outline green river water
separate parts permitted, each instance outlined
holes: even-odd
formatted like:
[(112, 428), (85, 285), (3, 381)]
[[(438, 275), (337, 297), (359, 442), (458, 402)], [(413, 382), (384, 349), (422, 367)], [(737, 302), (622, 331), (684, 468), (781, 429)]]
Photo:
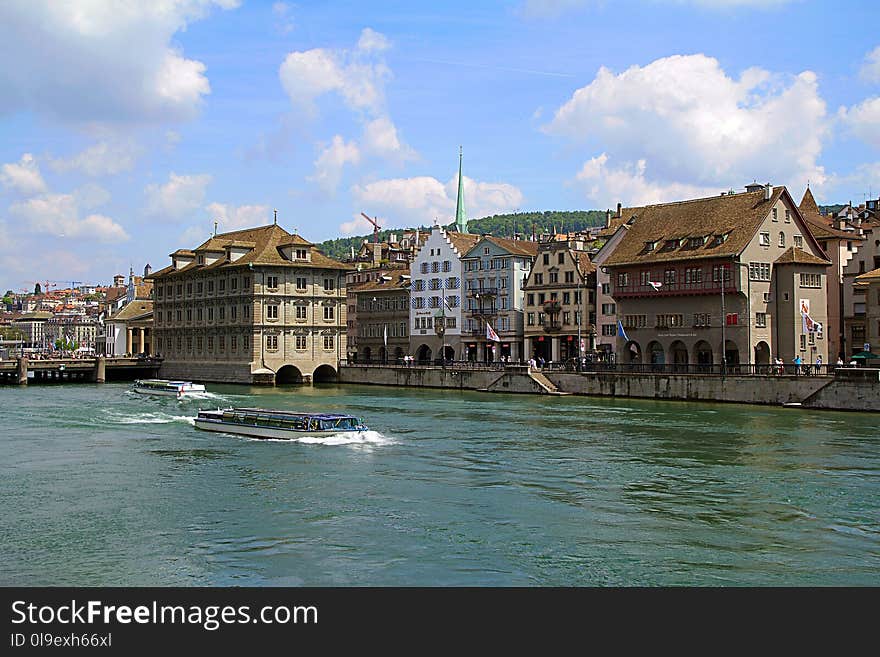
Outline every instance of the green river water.
[[(210, 385), (207, 398), (183, 401), (134, 395), (126, 383), (45, 385), (0, 388), (5, 420), (0, 439), (0, 585), (370, 585), (880, 585), (880, 415), (749, 406), (494, 394), (342, 385), (269, 389)], [(251, 405), (295, 410), (348, 412), (361, 416), (373, 430), (365, 435), (344, 434), (316, 442), (261, 441), (196, 430), (190, 421), (199, 408)]]

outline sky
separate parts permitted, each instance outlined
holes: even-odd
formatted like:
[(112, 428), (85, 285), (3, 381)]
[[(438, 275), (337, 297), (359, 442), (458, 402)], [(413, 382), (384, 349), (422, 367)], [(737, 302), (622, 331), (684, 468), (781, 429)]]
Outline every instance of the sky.
[(808, 184), (819, 203), (859, 202), (880, 196), (880, 39), (875, 2), (792, 0), (623, 0), (410, 1), (105, 0), (3, 0), (0, 9), (0, 290), (32, 289), (35, 281), (106, 283), (117, 273), (167, 266), (171, 251), (200, 245), (218, 224), (220, 232), (270, 223), (277, 208), (279, 224), (313, 242), (371, 232), (362, 211), (389, 228), (447, 223), (454, 218), (460, 146), (467, 212), (471, 218), (514, 211), (602, 209), (714, 195), (755, 181), (787, 186), (798, 201)]

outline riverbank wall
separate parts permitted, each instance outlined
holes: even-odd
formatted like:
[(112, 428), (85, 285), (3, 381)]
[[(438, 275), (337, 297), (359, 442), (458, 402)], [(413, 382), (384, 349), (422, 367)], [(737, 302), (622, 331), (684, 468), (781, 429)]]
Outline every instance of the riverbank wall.
[[(665, 374), (598, 372), (577, 373), (545, 371), (544, 375), (561, 393), (588, 396), (757, 404), (766, 405), (799, 404), (804, 407), (837, 410), (880, 411), (880, 374), (874, 369), (874, 374), (846, 377), (777, 375), (721, 376), (692, 374)], [(387, 367), (344, 365), (339, 370), (339, 382), (365, 384), (540, 394), (548, 391), (530, 376), (524, 367), (510, 370), (448, 369), (437, 367)]]

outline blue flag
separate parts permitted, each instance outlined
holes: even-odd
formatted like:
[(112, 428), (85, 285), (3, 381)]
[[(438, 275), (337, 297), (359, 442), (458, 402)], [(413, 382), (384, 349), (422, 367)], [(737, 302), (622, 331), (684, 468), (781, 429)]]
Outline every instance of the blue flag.
[(618, 333), (624, 340), (628, 342), (630, 340), (629, 339), (626, 333), (620, 320), (619, 318), (617, 322), (618, 329)]

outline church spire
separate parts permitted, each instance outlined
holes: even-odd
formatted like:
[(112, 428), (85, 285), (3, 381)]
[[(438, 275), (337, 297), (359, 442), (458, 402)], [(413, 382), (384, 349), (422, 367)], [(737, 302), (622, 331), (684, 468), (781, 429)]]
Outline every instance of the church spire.
[(464, 199), (462, 168), (462, 149), (460, 145), (460, 160), (459, 165), (458, 192), (456, 210), (456, 230), (461, 233), (467, 233), (467, 221)]

